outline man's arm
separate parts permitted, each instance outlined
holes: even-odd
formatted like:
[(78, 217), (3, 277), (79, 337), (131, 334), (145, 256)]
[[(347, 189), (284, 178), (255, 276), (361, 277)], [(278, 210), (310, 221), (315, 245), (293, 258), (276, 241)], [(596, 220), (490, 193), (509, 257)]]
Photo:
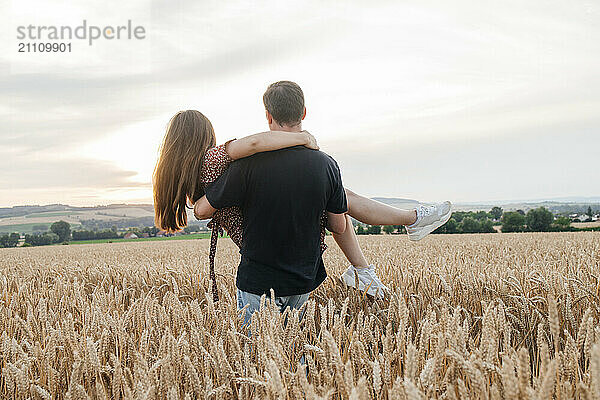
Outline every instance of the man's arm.
[(348, 210), (345, 190), (342, 183), (341, 175), (338, 164), (331, 158), (332, 163), (330, 166), (331, 193), (327, 203), (326, 209), (328, 217), (328, 230), (334, 233), (341, 234), (345, 232), (346, 228), (346, 217), (345, 215)]
[(210, 219), (217, 210), (217, 209), (213, 207), (208, 200), (205, 195), (198, 200), (194, 205), (194, 216), (199, 220)]
[(327, 211), (328, 224), (327, 222), (327, 228), (330, 232), (338, 234), (343, 234), (346, 229), (346, 218), (345, 214), (335, 214)]
[(246, 192), (247, 167), (243, 160), (233, 162), (220, 177), (205, 188), (205, 195), (196, 202), (194, 206), (194, 215), (199, 219), (207, 219), (212, 217), (216, 210), (236, 206), (242, 206)]

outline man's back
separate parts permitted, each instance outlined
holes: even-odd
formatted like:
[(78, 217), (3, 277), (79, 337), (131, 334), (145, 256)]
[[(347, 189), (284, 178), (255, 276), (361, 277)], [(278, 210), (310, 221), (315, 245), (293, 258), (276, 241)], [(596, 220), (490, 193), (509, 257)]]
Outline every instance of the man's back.
[(346, 211), (346, 200), (338, 167), (334, 160), (326, 154), (303, 147), (296, 147), (266, 153), (262, 153), (234, 162), (224, 174), (206, 192), (207, 198), (215, 208), (238, 206), (242, 208), (244, 217), (243, 245), (241, 251), (242, 257), (237, 276), (237, 287), (244, 291), (257, 294), (267, 293), (273, 287), (277, 296), (284, 296), (307, 293), (316, 288), (326, 277), (320, 250), (320, 220), (324, 211), (340, 214)]

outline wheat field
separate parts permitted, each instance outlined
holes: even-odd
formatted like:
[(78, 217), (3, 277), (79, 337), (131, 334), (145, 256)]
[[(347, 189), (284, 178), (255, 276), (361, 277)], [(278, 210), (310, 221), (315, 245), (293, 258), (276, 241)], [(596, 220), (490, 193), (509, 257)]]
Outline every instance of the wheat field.
[(266, 300), (264, 309), (255, 315), (249, 332), (242, 325), (236, 309), (234, 276), (239, 256), (230, 239), (220, 239), (217, 262), (220, 302), (212, 304), (207, 269), (208, 240), (58, 246), (0, 250), (0, 397), (8, 399), (305, 399), (600, 399), (600, 344), (599, 311), (600, 233), (508, 234), (431, 236), (415, 244), (403, 236), (376, 236), (359, 238), (369, 260), (377, 265), (381, 279), (393, 290), (391, 298), (373, 301), (335, 280), (348, 265), (332, 242), (324, 260), (330, 277), (312, 294), (301, 319), (297, 310), (280, 315)]

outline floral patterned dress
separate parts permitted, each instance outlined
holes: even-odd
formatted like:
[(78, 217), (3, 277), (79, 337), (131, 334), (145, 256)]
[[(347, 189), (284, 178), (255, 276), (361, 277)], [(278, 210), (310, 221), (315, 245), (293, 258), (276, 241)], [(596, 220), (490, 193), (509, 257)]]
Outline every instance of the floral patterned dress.
[[(237, 246), (241, 248), (242, 244), (243, 220), (242, 210), (238, 207), (230, 207), (217, 210), (208, 225), (211, 230), (211, 241), (209, 257), (210, 277), (213, 283), (212, 287), (213, 301), (218, 301), (218, 295), (216, 283), (216, 276), (214, 270), (214, 263), (216, 252), (218, 235), (223, 233), (223, 229), (228, 233), (230, 237)], [(201, 182), (204, 187), (213, 182), (225, 171), (233, 160), (227, 153), (226, 147), (230, 141), (224, 144), (214, 147), (210, 149), (206, 152), (201, 172)], [(321, 219), (321, 232), (320, 245), (322, 254), (327, 248), (325, 241), (325, 230), (327, 223), (327, 215), (324, 210)]]

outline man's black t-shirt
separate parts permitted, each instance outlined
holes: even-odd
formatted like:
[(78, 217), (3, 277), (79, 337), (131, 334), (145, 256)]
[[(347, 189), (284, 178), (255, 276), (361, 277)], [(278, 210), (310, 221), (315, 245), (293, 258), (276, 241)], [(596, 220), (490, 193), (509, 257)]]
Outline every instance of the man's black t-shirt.
[(272, 287), (277, 297), (302, 294), (312, 291), (324, 281), (326, 274), (320, 250), (320, 219), (324, 209), (337, 215), (347, 212), (347, 203), (338, 165), (333, 158), (322, 152), (308, 149), (302, 146), (258, 154), (233, 162), (222, 176), (206, 188), (206, 197), (213, 207), (219, 209), (238, 205), (243, 210), (243, 243), (240, 252), (242, 256), (238, 269), (236, 283), (240, 290), (256, 294), (268, 293)]

